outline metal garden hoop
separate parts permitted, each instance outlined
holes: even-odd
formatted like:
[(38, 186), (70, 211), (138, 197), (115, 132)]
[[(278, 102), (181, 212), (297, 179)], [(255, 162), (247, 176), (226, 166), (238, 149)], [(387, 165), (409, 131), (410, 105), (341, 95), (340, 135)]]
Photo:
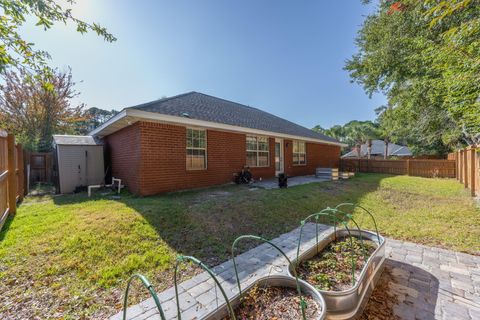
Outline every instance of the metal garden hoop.
[[(245, 239), (253, 239), (261, 241), (269, 244), (281, 253), (285, 258), (288, 262), (290, 268), (292, 266), (292, 262), (284, 252), (276, 245), (270, 241), (262, 237), (253, 235), (243, 235), (237, 238), (236, 238), (232, 245), (232, 257), (236, 278), (240, 296), (242, 295), (241, 286), (236, 263), (235, 258), (235, 253), (234, 253), (236, 245), (240, 240)], [(305, 300), (303, 298), (297, 275), (296, 270), (294, 270), (294, 275), (298, 294), (300, 298), (300, 303), (302, 315), (303, 320), (306, 320), (306, 316), (305, 312), (306, 304)]]
[(177, 314), (178, 320), (181, 320), (181, 316), (179, 299), (177, 279), (178, 267), (182, 262), (189, 261), (193, 262), (199, 266), (209, 274), (219, 288), (226, 302), (228, 310), (233, 320), (236, 320), (235, 314), (228, 298), (223, 288), (216, 277), (214, 273), (208, 267), (195, 257), (189, 256), (177, 256), (177, 262), (175, 266), (174, 277), (174, 281), (176, 301), (177, 307)]
[(152, 297), (153, 298), (162, 320), (166, 320), (164, 313), (157, 295), (153, 287), (147, 279), (147, 278), (140, 274), (134, 274), (129, 278), (127, 286), (125, 293), (124, 301), (123, 316), (123, 320), (126, 320), (127, 312), (127, 308), (128, 296), (131, 283), (133, 279), (137, 278), (141, 280), (141, 282), (145, 288), (147, 288)]
[(362, 233), (361, 229), (353, 217), (353, 215), (340, 210), (335, 208), (331, 208), (329, 207), (327, 208), (322, 210), (321, 212), (330, 212), (337, 213), (337, 212), (341, 214), (345, 217), (348, 217), (342, 221), (347, 221), (351, 220), (355, 225), (357, 228), (359, 235), (361, 245), (365, 260), (367, 260), (368, 259), (363, 240)]
[(379, 243), (380, 244), (381, 244), (381, 240), (379, 234), (377, 224), (373, 214), (368, 210), (362, 206), (357, 204), (351, 203), (342, 203), (338, 205), (334, 208), (337, 209), (343, 206), (353, 206), (352, 212), (356, 207), (360, 208), (366, 212), (371, 218), (374, 224), (375, 229)]
[[(294, 268), (295, 276), (296, 274), (296, 269), (298, 265), (299, 257), (303, 228), (306, 222), (313, 217), (318, 221), (320, 216), (325, 216), (332, 217), (335, 221), (334, 226), (336, 226), (336, 222), (338, 217), (329, 211), (330, 207), (319, 212), (310, 215), (301, 221), (301, 225), (297, 249), (297, 255), (296, 262)], [(355, 257), (353, 253), (353, 242), (351, 233), (349, 229), (345, 220), (338, 220), (342, 223), (349, 234), (350, 243), (352, 250), (352, 257), (351, 261), (352, 267), (352, 284), (355, 285), (355, 276), (356, 264)], [(316, 223), (316, 240), (317, 254), (318, 252), (318, 223)], [(335, 230), (335, 237), (336, 235), (336, 228)]]

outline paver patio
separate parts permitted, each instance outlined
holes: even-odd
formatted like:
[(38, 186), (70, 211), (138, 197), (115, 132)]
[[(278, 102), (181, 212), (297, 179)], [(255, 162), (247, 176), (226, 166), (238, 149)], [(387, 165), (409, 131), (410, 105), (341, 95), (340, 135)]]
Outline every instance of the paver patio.
[[(383, 282), (389, 292), (374, 292), (366, 308), (376, 319), (387, 319), (393, 317), (401, 319), (480, 319), (480, 257), (438, 248), (425, 246), (391, 239), (387, 239), (386, 250), (386, 268), (379, 282)], [(207, 273), (204, 272), (179, 285), (180, 306), (183, 319), (200, 319), (223, 304), (224, 300)], [(283, 273), (287, 272), (287, 262), (277, 251), (267, 244), (262, 244), (236, 257), (240, 279), (243, 287), (268, 274)], [(233, 262), (229, 260), (213, 269), (230, 299), (238, 293), (233, 267)], [(160, 319), (152, 298), (150, 298), (128, 309), (128, 319), (142, 320), (147, 319)], [(299, 228), (272, 240), (277, 245), (292, 259), (296, 256), (296, 250)], [(174, 287), (158, 294), (167, 319), (177, 319)], [(307, 224), (304, 229), (301, 251), (315, 244), (315, 224)], [(322, 224), (319, 229), (322, 233), (320, 237), (330, 232), (331, 227)], [(110, 319), (117, 320), (123, 317), (119, 312)]]

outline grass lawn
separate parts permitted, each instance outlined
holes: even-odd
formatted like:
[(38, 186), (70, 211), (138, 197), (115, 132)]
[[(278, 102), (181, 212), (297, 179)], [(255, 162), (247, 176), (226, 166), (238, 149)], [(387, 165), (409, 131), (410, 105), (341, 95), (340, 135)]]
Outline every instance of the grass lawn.
[[(210, 265), (215, 265), (229, 258), (230, 245), (236, 237), (243, 234), (255, 234), (272, 238), (299, 226), (300, 219), (323, 208), (343, 202), (358, 202), (375, 214), (381, 233), (387, 236), (476, 254), (480, 254), (480, 212), (463, 186), (454, 180), (422, 178), (373, 174), (364, 174), (347, 181), (315, 183), (278, 190), (261, 190), (251, 191), (245, 186), (228, 186), (142, 198), (138, 198), (125, 193), (120, 200), (105, 199), (100, 196), (88, 199), (85, 194), (54, 197), (28, 197), (19, 208), (16, 216), (8, 221), (0, 235), (0, 318), (100, 318), (113, 314), (121, 308), (121, 299), (127, 278), (135, 272), (146, 274), (159, 292), (172, 285), (172, 269), (177, 253), (194, 255)], [(132, 293), (132, 303), (147, 296), (138, 286)], [(359, 212), (355, 214), (365, 228), (373, 228), (370, 221)], [(184, 278), (196, 272), (193, 267), (185, 267)], [(243, 250), (256, 244), (244, 242)]]

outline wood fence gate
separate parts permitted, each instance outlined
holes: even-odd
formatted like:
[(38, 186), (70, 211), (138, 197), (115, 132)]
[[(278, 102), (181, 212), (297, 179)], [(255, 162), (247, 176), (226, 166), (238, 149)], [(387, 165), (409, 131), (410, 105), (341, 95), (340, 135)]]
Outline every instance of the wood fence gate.
[(26, 155), (26, 164), (29, 165), (30, 170), (29, 175), (29, 179), (30, 185), (38, 183), (53, 183), (53, 152), (27, 152)]
[(15, 143), (15, 136), (8, 134), (4, 131), (0, 131), (0, 231), (3, 226), (8, 215), (16, 214), (16, 206), (17, 202), (22, 200), (25, 194), (24, 167), (23, 149), (21, 145)]

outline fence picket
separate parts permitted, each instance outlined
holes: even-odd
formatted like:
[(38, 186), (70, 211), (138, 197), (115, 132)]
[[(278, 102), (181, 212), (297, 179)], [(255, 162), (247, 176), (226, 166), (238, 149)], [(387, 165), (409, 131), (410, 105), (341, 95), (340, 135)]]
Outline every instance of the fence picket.
[(343, 171), (382, 173), (400, 175), (406, 175), (428, 177), (455, 178), (456, 168), (456, 161), (454, 160), (413, 159), (401, 160), (379, 160), (357, 159), (341, 159), (341, 167)]
[(449, 157), (455, 156), (457, 160), (457, 164), (458, 172), (457, 179), (460, 183), (464, 184), (465, 188), (470, 189), (472, 196), (480, 196), (480, 147), (471, 146), (464, 149), (458, 151), (449, 155)]
[(24, 176), (23, 153), (23, 149), (21, 145), (15, 145), (15, 139), (13, 135), (8, 134), (4, 131), (0, 130), (0, 231), (3, 226), (8, 215), (15, 214), (16, 210), (17, 202), (22, 200), (25, 192)]

